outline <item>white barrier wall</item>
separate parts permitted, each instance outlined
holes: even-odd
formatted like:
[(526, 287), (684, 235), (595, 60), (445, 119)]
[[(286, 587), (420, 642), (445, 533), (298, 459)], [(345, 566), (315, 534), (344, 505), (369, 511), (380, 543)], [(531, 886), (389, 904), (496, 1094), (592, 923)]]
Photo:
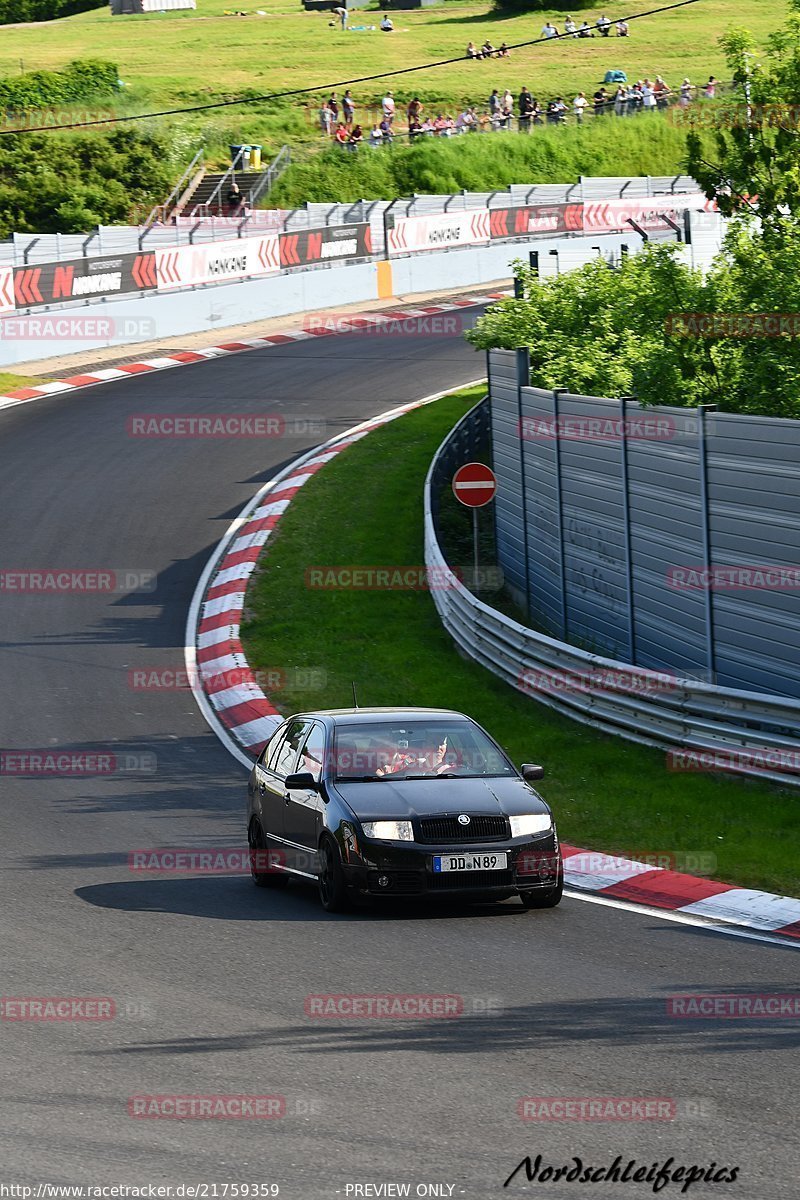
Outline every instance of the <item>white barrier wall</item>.
[[(511, 279), (515, 260), (527, 261), (530, 251), (537, 250), (542, 278), (577, 267), (601, 254), (612, 259), (625, 244), (633, 254), (643, 246), (640, 237), (632, 231), (626, 234), (544, 238), (412, 255), (388, 262), (373, 261), (294, 271), (237, 282), (210, 284), (178, 292), (152, 293), (111, 300), (97, 297), (86, 303), (39, 309), (28, 317), (0, 318), (0, 366), (12, 369), (14, 365), (87, 350), (119, 346), (129, 349), (139, 343), (203, 332), (221, 339), (226, 328), (254, 321), (329, 309), (356, 303), (462, 287), (466, 289)], [(701, 260), (706, 263), (722, 237), (722, 220), (709, 214), (697, 215), (704, 231)], [(69, 321), (66, 334), (52, 327), (57, 319)], [(86, 337), (75, 335), (87, 323)], [(691, 247), (686, 252), (694, 259)]]

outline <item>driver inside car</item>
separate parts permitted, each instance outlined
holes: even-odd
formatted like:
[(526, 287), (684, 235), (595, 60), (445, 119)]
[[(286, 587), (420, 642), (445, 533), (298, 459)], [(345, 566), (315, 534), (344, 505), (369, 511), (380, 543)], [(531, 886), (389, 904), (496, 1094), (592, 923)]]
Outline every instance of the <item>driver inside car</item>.
[(457, 756), (448, 752), (448, 739), (445, 734), (434, 747), (416, 749), (409, 746), (408, 738), (402, 737), (398, 739), (396, 750), (385, 766), (376, 768), (376, 775), (383, 776), (409, 771), (414, 774), (441, 774), (451, 769), (455, 765)]

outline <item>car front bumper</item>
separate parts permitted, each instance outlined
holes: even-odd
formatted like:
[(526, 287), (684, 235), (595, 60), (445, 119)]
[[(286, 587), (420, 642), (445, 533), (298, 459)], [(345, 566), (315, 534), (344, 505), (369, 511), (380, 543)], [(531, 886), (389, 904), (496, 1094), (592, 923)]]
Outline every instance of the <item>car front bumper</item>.
[[(510, 841), (440, 846), (417, 843), (392, 843), (362, 842), (358, 856), (352, 855), (343, 864), (345, 879), (350, 889), (364, 895), (375, 896), (420, 896), (466, 894), (504, 894), (554, 887), (563, 872), (561, 853), (551, 833), (535, 841)], [(465, 857), (501, 854), (507, 855), (507, 869), (435, 872), (432, 865), (435, 856)]]

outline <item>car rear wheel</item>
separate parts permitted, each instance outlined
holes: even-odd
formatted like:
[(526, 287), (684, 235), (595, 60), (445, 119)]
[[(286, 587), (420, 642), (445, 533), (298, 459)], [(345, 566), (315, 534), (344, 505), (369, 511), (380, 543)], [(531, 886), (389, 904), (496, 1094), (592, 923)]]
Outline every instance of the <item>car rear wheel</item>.
[(543, 909), (556, 907), (560, 903), (563, 893), (563, 873), (555, 885), (551, 887), (528, 890), (520, 893), (521, 902), (526, 909)]
[(325, 911), (333, 913), (344, 912), (350, 907), (348, 894), (338, 848), (331, 838), (327, 837), (322, 840), (319, 853), (320, 867), (318, 878), (318, 885), (321, 905)]
[(248, 832), (248, 842), (250, 853), (250, 867), (251, 877), (256, 886), (267, 888), (281, 888), (286, 886), (288, 882), (288, 876), (280, 871), (266, 871), (259, 869), (263, 863), (258, 863), (257, 858), (265, 859), (267, 851), (266, 840), (260, 822), (256, 819), (252, 820)]

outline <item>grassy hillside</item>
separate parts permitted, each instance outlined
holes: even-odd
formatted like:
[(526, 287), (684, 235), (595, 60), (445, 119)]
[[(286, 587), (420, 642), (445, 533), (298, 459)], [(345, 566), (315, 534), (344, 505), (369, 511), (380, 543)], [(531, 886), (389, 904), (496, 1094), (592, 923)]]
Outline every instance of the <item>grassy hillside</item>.
[[(0, 56), (0, 76), (14, 75), (22, 69), (57, 67), (76, 57), (96, 56), (117, 62), (126, 87), (121, 110), (134, 112), (309, 86), (315, 89), (309, 96), (221, 110), (188, 118), (164, 117), (155, 124), (189, 150), (206, 141), (222, 156), (228, 141), (261, 140), (270, 151), (285, 141), (313, 144), (319, 141), (315, 111), (320, 94), (339, 81), (463, 54), (468, 40), (514, 43), (537, 36), (548, 14), (561, 28), (566, 9), (502, 19), (493, 14), (487, 0), (450, 0), (436, 8), (396, 14), (394, 34), (331, 29), (328, 14), (305, 13), (298, 0), (268, 0), (258, 16), (254, 5), (246, 17), (225, 16), (226, 0), (200, 0), (197, 11), (111, 17), (108, 7), (55, 22), (4, 28)], [(416, 93), (429, 106), (453, 107), (464, 100), (483, 104), (493, 87), (517, 89), (524, 83), (540, 96), (593, 89), (608, 68), (623, 68), (632, 78), (659, 73), (674, 85), (687, 75), (701, 84), (710, 72), (722, 78), (726, 68), (715, 38), (729, 25), (746, 25), (762, 40), (787, 14), (786, 0), (701, 0), (695, 6), (631, 23), (631, 37), (553, 42), (513, 52), (509, 59), (475, 63), (464, 60), (438, 69), (352, 86), (363, 116), (390, 85), (401, 103)], [(378, 25), (379, 13), (362, 10), (351, 15), (353, 25)], [(584, 10), (589, 21), (600, 15), (600, 6)], [(649, 5), (624, 4), (626, 12)]]

